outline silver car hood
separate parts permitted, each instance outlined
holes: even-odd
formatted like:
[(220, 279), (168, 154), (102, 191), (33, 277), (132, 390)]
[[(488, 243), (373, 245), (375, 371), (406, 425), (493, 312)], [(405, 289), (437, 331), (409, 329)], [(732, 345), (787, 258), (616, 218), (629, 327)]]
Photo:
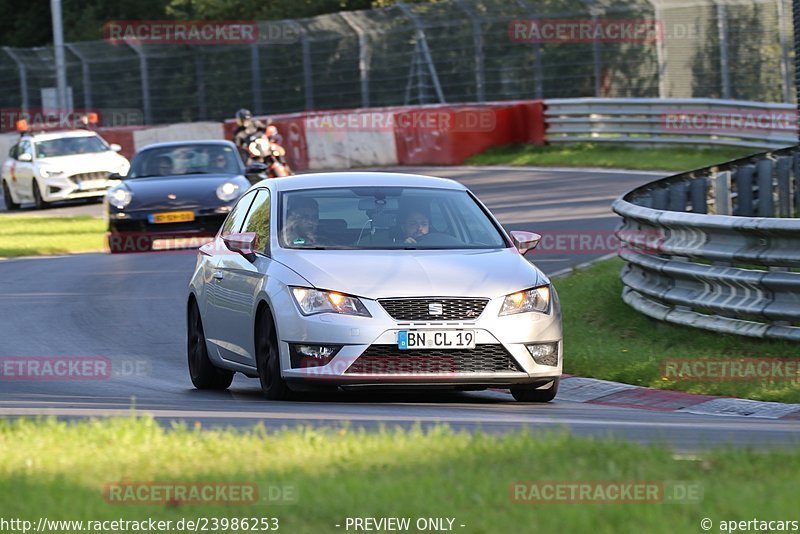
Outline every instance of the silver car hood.
[(326, 250), (298, 250), (276, 249), (272, 252), (274, 259), (288, 266), (317, 288), (338, 291), (372, 299), (394, 297), (450, 296), (455, 297), (498, 297), (548, 282), (547, 278), (512, 248), (499, 250), (477, 250), (473, 251), (455, 250), (380, 251)]

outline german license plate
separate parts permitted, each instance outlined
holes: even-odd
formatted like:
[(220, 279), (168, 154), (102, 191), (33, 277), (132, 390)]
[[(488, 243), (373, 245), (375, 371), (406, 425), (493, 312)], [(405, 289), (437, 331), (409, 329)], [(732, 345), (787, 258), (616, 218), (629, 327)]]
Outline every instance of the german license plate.
[(151, 223), (158, 224), (169, 223), (190, 222), (195, 220), (195, 214), (191, 211), (177, 211), (173, 212), (169, 212), (155, 213), (148, 216)]
[(84, 191), (88, 190), (101, 189), (107, 186), (107, 181), (103, 179), (97, 180), (83, 180), (79, 182), (79, 189)]
[(475, 346), (475, 333), (471, 330), (415, 330), (410, 331), (402, 331), (398, 332), (398, 348), (403, 350), (418, 349), (473, 349)]

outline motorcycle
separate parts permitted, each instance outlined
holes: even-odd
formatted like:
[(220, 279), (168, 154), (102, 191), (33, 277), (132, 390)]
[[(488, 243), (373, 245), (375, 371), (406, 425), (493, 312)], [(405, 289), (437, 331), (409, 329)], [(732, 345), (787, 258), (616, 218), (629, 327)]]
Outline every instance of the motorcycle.
[(267, 167), (265, 172), (267, 178), (287, 177), (293, 174), (291, 169), (286, 160), (286, 150), (279, 144), (280, 136), (276, 127), (271, 125), (267, 129), (266, 133), (254, 139), (249, 143), (248, 148), (249, 157), (254, 162), (264, 163)]

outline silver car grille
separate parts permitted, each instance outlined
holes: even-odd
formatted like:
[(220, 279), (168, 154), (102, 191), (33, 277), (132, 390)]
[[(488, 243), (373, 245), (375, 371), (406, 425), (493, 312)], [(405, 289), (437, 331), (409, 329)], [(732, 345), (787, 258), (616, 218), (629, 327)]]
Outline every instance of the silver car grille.
[(471, 349), (439, 350), (434, 349), (418, 350), (401, 350), (395, 345), (372, 345), (346, 370), (345, 374), (427, 374), (523, 372), (514, 359), (501, 344), (483, 344)]
[(478, 318), (490, 299), (466, 298), (443, 298), (427, 297), (420, 298), (378, 299), (379, 303), (394, 320), (401, 321), (472, 321)]

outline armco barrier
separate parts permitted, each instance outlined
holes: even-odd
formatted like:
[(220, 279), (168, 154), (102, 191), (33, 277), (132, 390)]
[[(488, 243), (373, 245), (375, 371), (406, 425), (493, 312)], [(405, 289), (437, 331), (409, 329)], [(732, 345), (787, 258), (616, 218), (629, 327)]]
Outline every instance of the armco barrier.
[(647, 144), (687, 144), (737, 146), (770, 149), (781, 148), (795, 144), (797, 137), (797, 110), (793, 104), (769, 103), (701, 98), (684, 99), (650, 98), (578, 98), (574, 99), (545, 99), (548, 143), (605, 142)]
[(759, 337), (800, 341), (800, 182), (800, 147), (791, 147), (669, 177), (637, 188), (615, 201), (612, 209), (625, 219), (618, 234), (622, 245), (620, 256), (627, 262), (621, 274), (624, 301), (635, 309), (656, 319), (714, 331)]

